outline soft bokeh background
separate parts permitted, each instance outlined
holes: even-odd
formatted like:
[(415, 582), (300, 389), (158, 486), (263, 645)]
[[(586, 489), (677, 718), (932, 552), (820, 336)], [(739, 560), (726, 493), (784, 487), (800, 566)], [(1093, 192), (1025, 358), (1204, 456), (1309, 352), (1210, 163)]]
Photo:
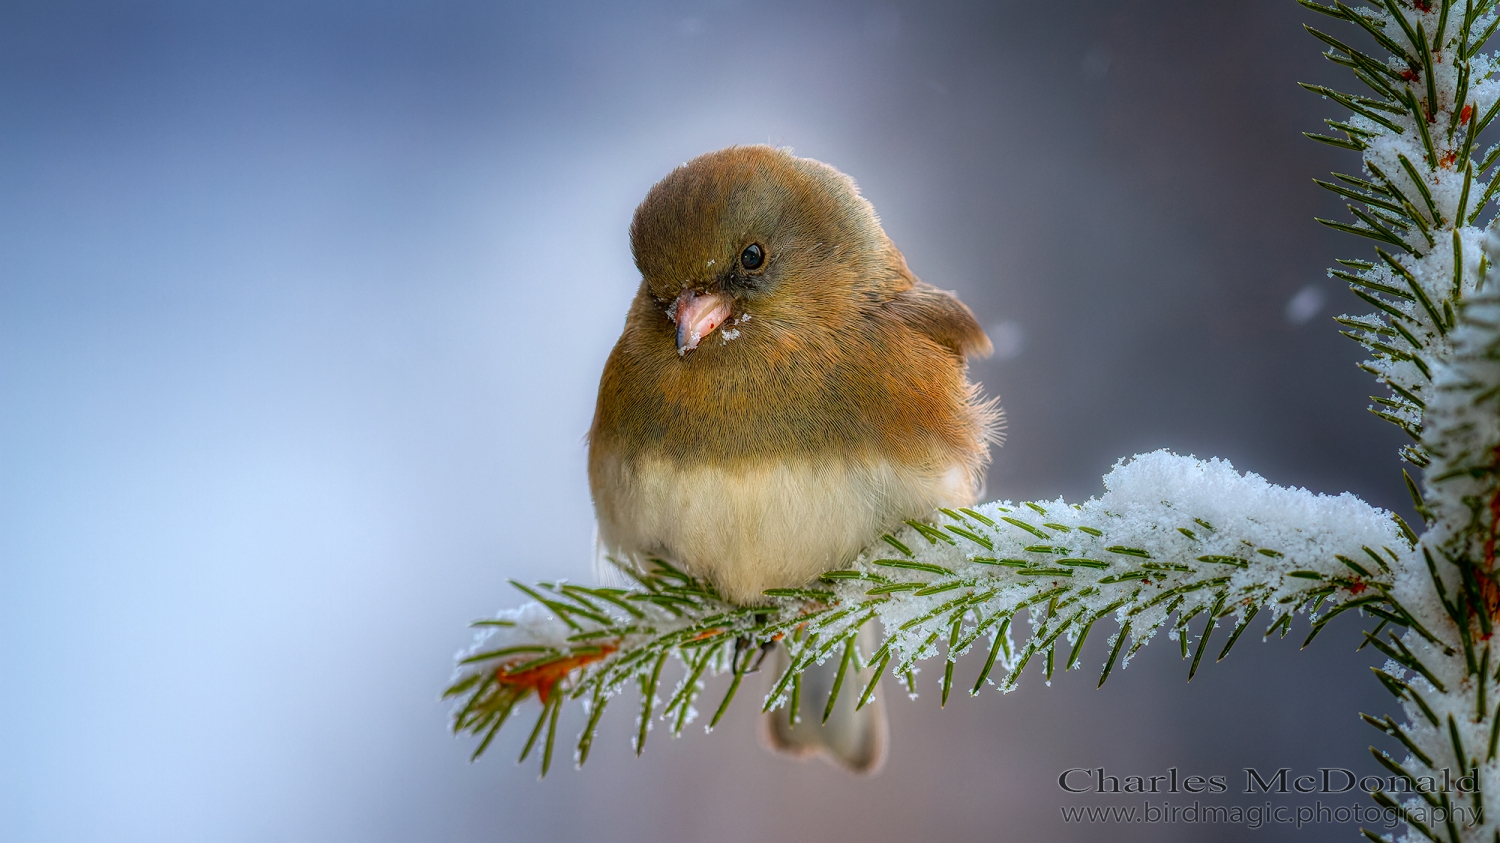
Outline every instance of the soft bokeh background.
[(1355, 160), (1299, 137), (1334, 111), (1293, 83), (1341, 79), (1300, 26), (1311, 15), (1291, 1), (1219, 3), (1198, 0), (859, 4), (838, 2), (576, 3), (75, 3), (52, 0), (0, 6), (0, 840), (17, 841), (839, 840), (1356, 840), (1356, 827), (1064, 826), (1059, 805), (1109, 803), (1062, 794), (1055, 780), (1067, 767), (1105, 767), (1111, 775), (1217, 774), (1241, 790), (1244, 766), (1372, 770), (1365, 747), (1381, 738), (1355, 716), (1394, 708), (1368, 672), (1352, 618), (1308, 650), (1250, 639), (1191, 683), (1165, 636), (1095, 692), (1102, 635), (1083, 674), (938, 706), (931, 687), (914, 703), (892, 694), (893, 756), (883, 775), (866, 781), (761, 753), (749, 701), (712, 735), (656, 732), (642, 759), (631, 756), (629, 707), (611, 711), (588, 769), (514, 767), (522, 726), (471, 767), (437, 699), (470, 620), (517, 601), (507, 578), (588, 578), (592, 526), (582, 444), (599, 372), (636, 283), (625, 232), (634, 204), (676, 163), (730, 143), (784, 144), (854, 175), (919, 276), (959, 293), (991, 329), (1001, 353), (973, 370), (1009, 411), (1009, 443), (994, 458), (991, 496), (1087, 498), (1117, 457), (1160, 447), (1224, 458), (1275, 481), (1404, 508), (1394, 432), (1363, 411), (1372, 386), (1329, 317), (1360, 305), (1322, 273), (1333, 257), (1367, 250), (1311, 221), (1339, 210), (1309, 179)]

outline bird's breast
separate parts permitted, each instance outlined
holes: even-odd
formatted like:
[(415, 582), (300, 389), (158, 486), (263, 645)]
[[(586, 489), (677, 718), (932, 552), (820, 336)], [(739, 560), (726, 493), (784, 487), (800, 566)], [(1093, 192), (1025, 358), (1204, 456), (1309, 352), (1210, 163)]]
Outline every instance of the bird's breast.
[(746, 455), (770, 459), (811, 458), (874, 448), (908, 462), (930, 459), (933, 451), (960, 451), (972, 437), (968, 396), (960, 367), (948, 356), (899, 341), (881, 342), (858, 331), (839, 337), (816, 335), (781, 341), (746, 336), (721, 347), (700, 348), (684, 358), (667, 351), (635, 332), (627, 332), (605, 368), (592, 436), (593, 442), (653, 452), (688, 463), (732, 461)]
[(605, 551), (638, 563), (657, 554), (714, 583), (728, 598), (740, 602), (756, 601), (765, 589), (803, 585), (822, 573), (846, 564), (873, 539), (908, 518), (923, 518), (937, 508), (967, 506), (974, 502), (975, 488), (965, 465), (915, 467), (878, 459), (797, 459), (777, 462), (695, 465), (657, 458), (629, 460), (617, 455), (597, 455), (590, 464), (602, 544)]

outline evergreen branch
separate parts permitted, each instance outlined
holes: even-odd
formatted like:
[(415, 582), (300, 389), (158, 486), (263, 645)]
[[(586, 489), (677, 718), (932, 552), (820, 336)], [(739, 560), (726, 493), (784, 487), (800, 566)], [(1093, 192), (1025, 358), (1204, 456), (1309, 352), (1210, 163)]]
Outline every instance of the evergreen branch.
[[(909, 526), (884, 544), (908, 550), (904, 560), (867, 552), (849, 570), (832, 572), (816, 587), (771, 590), (763, 604), (742, 607), (722, 600), (708, 584), (657, 559), (635, 573), (641, 589), (631, 592), (566, 584), (517, 585), (533, 601), (484, 623), (446, 695), (459, 700), (452, 727), (480, 737), (482, 752), (518, 703), (535, 694), (543, 708), (526, 750), (540, 746), (547, 765), (563, 699), (584, 699), (589, 716), (574, 757), (586, 761), (604, 705), (631, 684), (642, 688), (637, 750), (655, 716), (665, 717), (674, 735), (696, 716), (693, 707), (711, 675), (730, 673), (728, 691), (713, 714), (717, 724), (749, 671), (751, 655), (776, 646), (789, 646), (791, 660), (764, 700), (765, 710), (802, 705), (801, 672), (830, 658), (838, 659), (837, 694), (850, 664), (872, 663), (908, 678), (920, 660), (943, 655), (939, 691), (944, 702), (956, 681), (956, 660), (987, 634), (989, 655), (974, 692), (1000, 667), (1000, 689), (1014, 688), (1027, 664), (1040, 659), (1049, 676), (1060, 643), (1074, 643), (1062, 667), (1076, 669), (1083, 640), (1094, 626), (1112, 615), (1120, 625), (1100, 682), (1177, 616), (1181, 620), (1171, 634), (1186, 646), (1188, 620), (1206, 614), (1188, 676), (1200, 666), (1217, 618), (1239, 616), (1220, 659), (1260, 611), (1288, 621), (1295, 612), (1312, 611), (1319, 631), (1333, 615), (1358, 607), (1406, 623), (1398, 607), (1390, 604), (1391, 574), (1372, 564), (1351, 568), (1345, 560), (1377, 548), (1406, 546), (1391, 516), (1346, 495), (1335, 498), (1271, 486), (1255, 475), (1240, 475), (1227, 465), (1155, 452), (1121, 464), (1106, 478), (1107, 494), (1077, 506), (1058, 502), (992, 503)], [(856, 640), (865, 622), (878, 617), (886, 633), (877, 650), (862, 659)], [(655, 697), (669, 660), (683, 663), (682, 677), (663, 707)], [(1009, 638), (1023, 612), (1030, 628), (1018, 652)], [(859, 697), (862, 704), (873, 695), (873, 682)], [(816, 700), (826, 717), (833, 701)]]
[(1472, 58), (1482, 47), (1495, 32), (1497, 27), (1500, 26), (1500, 16), (1492, 20), (1485, 30), (1478, 38), (1474, 39), (1467, 52), (1467, 58)]
[[(1390, 52), (1402, 58), (1410, 67), (1415, 63), (1402, 46), (1385, 34), (1383, 30), (1376, 26), (1364, 16), (1360, 14), (1344, 3), (1336, 0), (1334, 7), (1339, 13), (1341, 18), (1359, 26)], [(1315, 3), (1298, 1), (1305, 6), (1312, 8), (1318, 8)]]
[(1417, 171), (1405, 154), (1397, 154), (1402, 167), (1421, 195), (1429, 211), (1433, 226), (1441, 227), (1444, 223), (1443, 218), (1424, 179)]
[[(1497, 98), (1494, 104), (1485, 112), (1484, 116), (1477, 121), (1473, 122), (1475, 136), (1484, 131), (1500, 110), (1500, 98)], [(1500, 15), (1495, 19), (1500, 23)]]
[(1410, 247), (1406, 243), (1391, 232), (1377, 223), (1365, 222), (1370, 227), (1363, 228), (1331, 220), (1320, 218), (1315, 218), (1316, 221), (1331, 228), (1397, 246), (1410, 251)]
[[(1436, 88), (1436, 75), (1434, 71), (1434, 61), (1431, 48), (1425, 35), (1423, 24), (1419, 19), (1416, 26), (1415, 42), (1421, 59), (1426, 90), (1426, 123), (1436, 122), (1438, 103)], [(1405, 25), (1405, 17), (1398, 12), (1394, 11), (1398, 19)], [(1388, 7), (1396, 9), (1394, 0), (1386, 0)], [(1425, 123), (1419, 120), (1419, 127), (1425, 129)], [(1437, 167), (1435, 157), (1431, 162), (1431, 166)], [(1410, 34), (1410, 29), (1406, 30)]]
[[(1367, 275), (1359, 275), (1335, 270), (1331, 270), (1329, 274), (1346, 282), (1352, 287), (1365, 289), (1372, 292), (1390, 296), (1402, 301), (1415, 301), (1410, 293), (1399, 288), (1385, 284)], [(1384, 330), (1380, 323), (1358, 323), (1351, 320), (1343, 323), (1378, 332)]]
[(1400, 84), (1405, 81), (1399, 74), (1377, 59), (1342, 42), (1310, 26), (1303, 27), (1315, 37), (1327, 44), (1335, 50), (1344, 53), (1355, 67), (1362, 69), (1370, 75), (1387, 78), (1391, 81)]
[[(1500, 186), (1500, 174), (1491, 178), (1484, 192), (1466, 222), (1470, 225), (1474, 223), (1493, 197), (1496, 191)], [(1493, 153), (1484, 164), (1492, 163)], [(1500, 153), (1500, 146), (1496, 146), (1496, 151)]]
[[(1395, 0), (1382, 0), (1384, 6), (1391, 18), (1396, 22), (1409, 43), (1420, 52), (1426, 52), (1425, 38), (1420, 38), (1417, 32), (1412, 27)], [(1411, 62), (1411, 58), (1405, 51), (1403, 47), (1392, 51)], [(1420, 62), (1421, 56), (1419, 55), (1415, 58)]]
[(1378, 207), (1398, 215), (1405, 213), (1399, 205), (1381, 199), (1377, 196), (1355, 190), (1320, 180), (1314, 179), (1315, 184), (1343, 197), (1364, 203), (1369, 206)]

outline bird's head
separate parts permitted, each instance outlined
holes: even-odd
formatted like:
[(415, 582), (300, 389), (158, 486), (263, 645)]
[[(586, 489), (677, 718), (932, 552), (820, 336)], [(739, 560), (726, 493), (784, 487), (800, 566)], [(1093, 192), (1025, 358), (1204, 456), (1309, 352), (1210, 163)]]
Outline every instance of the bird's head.
[(686, 355), (717, 330), (725, 343), (741, 332), (796, 332), (819, 326), (830, 330), (905, 269), (903, 260), (886, 238), (872, 209), (848, 177), (829, 166), (767, 146), (743, 146), (708, 153), (682, 165), (656, 184), (636, 211), (631, 227), (632, 252), (648, 293), (662, 314), (659, 330), (674, 334), (678, 355)]

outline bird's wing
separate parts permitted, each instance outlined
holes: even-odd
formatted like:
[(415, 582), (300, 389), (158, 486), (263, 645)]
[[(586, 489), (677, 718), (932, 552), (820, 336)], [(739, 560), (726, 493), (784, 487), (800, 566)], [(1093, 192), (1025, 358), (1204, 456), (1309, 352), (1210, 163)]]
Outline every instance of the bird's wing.
[(901, 292), (885, 303), (884, 307), (889, 313), (912, 329), (927, 336), (964, 358), (985, 357), (992, 353), (992, 345), (970, 310), (952, 293), (919, 281), (910, 288)]

